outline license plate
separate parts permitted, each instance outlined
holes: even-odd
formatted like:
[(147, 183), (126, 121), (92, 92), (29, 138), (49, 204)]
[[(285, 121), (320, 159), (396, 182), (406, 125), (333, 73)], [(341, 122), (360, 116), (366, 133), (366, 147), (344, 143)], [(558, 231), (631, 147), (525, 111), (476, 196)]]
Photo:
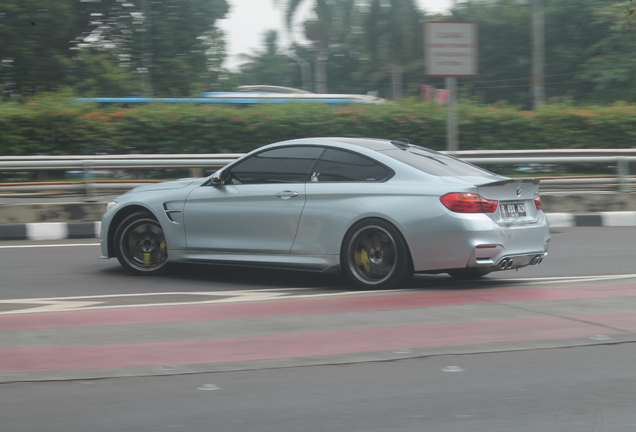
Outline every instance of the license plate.
[(501, 210), (503, 218), (509, 219), (510, 218), (514, 218), (525, 217), (526, 213), (525, 204), (521, 203), (505, 203), (500, 205)]

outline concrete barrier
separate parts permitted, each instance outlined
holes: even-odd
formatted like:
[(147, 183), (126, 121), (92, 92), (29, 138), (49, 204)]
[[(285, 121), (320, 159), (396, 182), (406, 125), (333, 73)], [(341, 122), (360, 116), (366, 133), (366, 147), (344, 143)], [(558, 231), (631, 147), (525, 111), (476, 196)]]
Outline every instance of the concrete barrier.
[(106, 209), (106, 202), (57, 202), (35, 203), (12, 203), (0, 203), (0, 225), (5, 224), (43, 223), (50, 222), (90, 222), (99, 221)]
[[(106, 208), (106, 202), (68, 202), (22, 203), (0, 203), (0, 240), (49, 240), (75, 238), (94, 238), (99, 236), (100, 220)], [(545, 193), (541, 195), (543, 208), (553, 228), (584, 226), (636, 226), (636, 195), (627, 193)]]

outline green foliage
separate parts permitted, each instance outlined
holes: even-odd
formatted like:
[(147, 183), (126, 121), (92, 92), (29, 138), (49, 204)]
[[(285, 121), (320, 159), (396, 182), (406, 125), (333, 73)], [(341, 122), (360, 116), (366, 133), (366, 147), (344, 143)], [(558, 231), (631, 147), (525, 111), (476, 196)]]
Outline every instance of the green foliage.
[(2, 60), (2, 84), (6, 91), (13, 93), (21, 92), (27, 94), (36, 91), (56, 89), (63, 81), (65, 74), (65, 59), (70, 55), (71, 41), (82, 28), (82, 22), (78, 13), (79, 1), (48, 1), (45, 8), (41, 0), (3, 0), (0, 6), (0, 60)]
[(603, 38), (596, 43), (593, 55), (586, 58), (577, 77), (588, 81), (593, 91), (584, 99), (602, 101), (612, 101), (617, 100), (636, 101), (636, 23), (633, 18), (625, 15), (625, 2), (616, 4), (609, 4), (595, 12), (592, 18), (594, 22), (604, 26), (608, 29)]
[(3, 0), (0, 5), (0, 88), (6, 96), (28, 96), (34, 93), (59, 89), (62, 85), (72, 85), (80, 95), (108, 97), (143, 93), (158, 96), (191, 96), (200, 91), (202, 86), (218, 81), (225, 52), (223, 34), (215, 26), (216, 21), (224, 17), (228, 10), (227, 0), (140, 0), (136, 1), (104, 0), (91, 1), (69, 0)]
[(137, 89), (135, 79), (131, 73), (122, 68), (117, 66), (117, 60), (110, 52), (82, 52), (77, 55), (74, 60), (68, 60), (68, 70), (72, 72), (68, 75), (64, 81), (65, 85), (72, 87), (77, 94), (86, 97), (102, 97), (105, 95), (109, 95), (113, 97), (124, 97), (128, 96)]
[(294, 79), (297, 74), (294, 73), (298, 67), (296, 64), (292, 65), (293, 60), (281, 52), (278, 42), (278, 33), (274, 30), (268, 30), (263, 35), (263, 50), (254, 51), (252, 55), (244, 54), (241, 56), (246, 62), (241, 65), (241, 82), (246, 85), (274, 85), (292, 87), (300, 87), (300, 82)]
[[(439, 150), (445, 150), (446, 107), (433, 102), (422, 103), (412, 100), (380, 105), (359, 105), (331, 106), (303, 103), (256, 105), (246, 108), (238, 108), (214, 105), (178, 104), (150, 104), (128, 108), (114, 107), (103, 108), (96, 105), (75, 103), (68, 95), (45, 96), (32, 99), (26, 104), (0, 103), (0, 155), (69, 154), (181, 153), (246, 152), (262, 145), (282, 140), (306, 137), (334, 136), (391, 138), (406, 137), (413, 143)], [(524, 111), (506, 104), (482, 105), (464, 100), (459, 106), (460, 149), (620, 148), (632, 148), (636, 134), (636, 105), (622, 104), (599, 106), (575, 107), (568, 103), (549, 104), (540, 111)]]

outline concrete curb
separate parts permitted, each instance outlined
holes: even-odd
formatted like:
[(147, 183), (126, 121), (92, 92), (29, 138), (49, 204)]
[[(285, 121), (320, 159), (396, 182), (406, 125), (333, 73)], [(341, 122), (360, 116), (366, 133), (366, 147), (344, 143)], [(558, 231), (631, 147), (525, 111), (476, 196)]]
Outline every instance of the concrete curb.
[(551, 228), (570, 227), (615, 227), (636, 226), (636, 211), (620, 211), (616, 212), (580, 213), (546, 213)]
[(58, 222), (50, 222), (48, 223), (40, 223), (10, 224), (0, 225), (0, 240), (51, 240), (70, 239), (93, 238), (98, 238), (102, 222), (78, 222), (74, 223)]
[[(98, 238), (102, 222), (77, 222), (73, 223), (59, 222), (50, 222), (48, 223), (0, 224), (0, 241), (5, 240), (58, 240), (65, 239)], [(577, 227), (617, 227), (636, 226), (636, 211), (624, 211), (620, 212), (578, 213), (550, 213), (546, 214), (550, 223), (550, 228)]]

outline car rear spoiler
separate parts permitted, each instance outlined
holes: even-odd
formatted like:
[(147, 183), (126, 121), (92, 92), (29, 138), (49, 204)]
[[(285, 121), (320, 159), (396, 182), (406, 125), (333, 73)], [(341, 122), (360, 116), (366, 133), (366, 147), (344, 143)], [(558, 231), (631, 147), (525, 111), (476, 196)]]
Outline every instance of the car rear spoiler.
[(538, 185), (540, 184), (540, 180), (536, 179), (514, 179), (510, 178), (512, 179), (501, 180), (477, 185), (477, 187), (492, 186), (499, 186), (512, 183), (531, 183), (534, 185)]

